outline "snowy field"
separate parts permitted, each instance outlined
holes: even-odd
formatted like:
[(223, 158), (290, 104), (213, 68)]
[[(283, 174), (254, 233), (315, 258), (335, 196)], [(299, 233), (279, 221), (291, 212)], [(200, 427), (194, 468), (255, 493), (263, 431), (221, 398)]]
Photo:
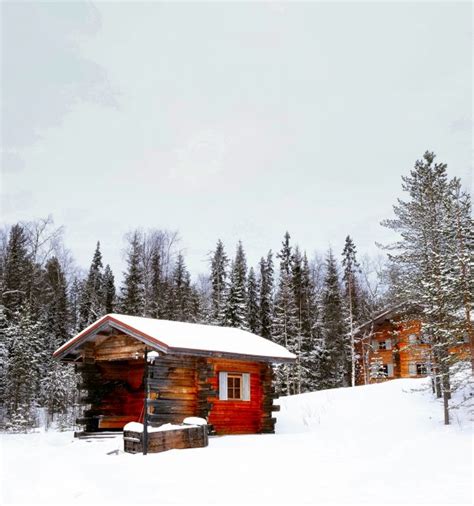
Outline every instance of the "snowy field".
[[(453, 423), (447, 427), (443, 425), (441, 406), (425, 388), (428, 380), (396, 380), (383, 384), (318, 392), (280, 399), (281, 411), (278, 415), (277, 435), (265, 435), (211, 437), (208, 448), (171, 451), (147, 456), (124, 454), (121, 438), (90, 442), (74, 439), (72, 433), (42, 432), (25, 435), (1, 435), (1, 503), (82, 504), (166, 503), (211, 504), (242, 503), (288, 504), (307, 503), (433, 504), (472, 504), (472, 426), (465, 410), (452, 411)], [(118, 454), (107, 455), (118, 448)]]

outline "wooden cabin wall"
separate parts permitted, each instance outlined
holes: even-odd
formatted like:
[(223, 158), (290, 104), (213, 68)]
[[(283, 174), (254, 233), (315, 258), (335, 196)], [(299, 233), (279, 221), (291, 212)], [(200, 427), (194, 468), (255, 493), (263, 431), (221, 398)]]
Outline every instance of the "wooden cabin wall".
[[(273, 374), (271, 366), (264, 363), (213, 358), (193, 357), (167, 354), (159, 357), (148, 368), (149, 372), (150, 404), (149, 417), (150, 423), (155, 426), (167, 423), (181, 423), (185, 417), (196, 416), (208, 419), (216, 434), (274, 433), (275, 420), (271, 413), (279, 408), (272, 403), (275, 396), (272, 384)], [(219, 388), (218, 379), (220, 371), (250, 373), (250, 386), (251, 390), (250, 401), (220, 401), (218, 392)]]
[[(272, 367), (265, 363), (209, 358), (208, 363), (214, 367), (214, 375), (208, 380), (216, 394), (212, 401), (212, 405), (209, 415), (209, 423), (212, 424), (217, 434), (241, 434), (252, 433), (274, 433), (275, 418), (272, 417), (272, 411), (277, 410), (277, 406), (273, 406), (273, 399), (275, 395), (272, 385)], [(236, 400), (220, 400), (218, 394), (219, 387), (218, 380), (220, 371), (242, 373), (250, 373), (250, 401)]]
[(151, 425), (158, 426), (167, 423), (181, 423), (184, 418), (197, 415), (200, 404), (198, 397), (198, 384), (197, 363), (199, 359), (193, 357), (167, 354), (159, 356), (148, 368), (149, 402), (149, 420)]
[[(148, 367), (148, 420), (151, 425), (158, 426), (167, 423), (180, 424), (185, 417), (196, 416), (208, 419), (217, 434), (273, 433), (276, 420), (271, 414), (280, 407), (272, 405), (275, 394), (272, 383), (273, 373), (271, 365), (267, 363), (172, 354), (161, 354)], [(85, 344), (83, 351), (84, 363), (77, 365), (82, 369), (83, 387), (87, 392), (84, 401), (90, 405), (81, 422), (86, 424), (86, 430), (91, 431), (102, 429), (121, 429), (128, 421), (143, 421), (145, 361), (143, 357), (144, 345), (132, 337), (121, 334), (101, 337), (97, 342)], [(250, 373), (250, 401), (230, 400), (224, 401), (219, 399), (219, 371)]]
[(82, 401), (91, 407), (84, 412), (84, 416), (79, 422), (85, 425), (86, 431), (94, 431), (100, 429), (121, 429), (127, 422), (139, 420), (144, 406), (144, 388), (143, 384), (144, 370), (144, 360), (130, 359), (126, 360), (91, 362), (77, 365), (82, 375), (82, 382), (81, 389), (85, 390), (86, 394)]

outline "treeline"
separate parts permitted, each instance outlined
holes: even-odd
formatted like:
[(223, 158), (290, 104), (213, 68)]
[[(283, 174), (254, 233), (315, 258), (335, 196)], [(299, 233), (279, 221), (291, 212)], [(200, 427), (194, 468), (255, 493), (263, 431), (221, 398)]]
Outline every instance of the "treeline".
[(384, 269), (375, 272), (371, 259), (364, 258), (364, 269), (360, 269), (353, 240), (347, 237), (341, 264), (330, 249), (324, 258), (317, 256), (311, 259), (296, 245), (292, 245), (289, 233), (285, 234), (280, 249), (275, 253), (268, 251), (255, 266), (248, 267), (244, 246), (239, 242), (232, 258), (219, 239), (209, 257), (209, 271), (193, 281), (180, 248), (178, 233), (159, 230), (133, 231), (126, 236), (126, 268), (119, 287), (109, 265), (104, 263), (99, 241), (96, 246), (89, 269), (83, 276), (75, 267), (73, 260), (63, 244), (61, 228), (55, 228), (52, 218), (29, 223), (18, 223), (2, 231), (0, 238), (0, 284), (1, 294), (0, 317), (0, 404), (3, 410), (2, 425), (9, 429), (30, 427), (37, 422), (38, 407), (42, 407), (50, 419), (66, 426), (72, 422), (70, 407), (78, 404), (76, 377), (73, 368), (52, 360), (52, 353), (67, 340), (106, 313), (117, 312), (146, 317), (238, 327), (256, 333), (283, 345), (298, 356), (296, 365), (277, 367), (277, 388), (282, 395), (351, 384), (352, 375), (351, 346), (347, 336), (348, 329), (363, 321), (384, 304)]
[(297, 356), (296, 364), (276, 367), (276, 386), (279, 393), (285, 395), (327, 388), (354, 385), (356, 374), (355, 330), (384, 307), (402, 302), (409, 303), (415, 316), (422, 320), (425, 339), (433, 344), (434, 354), (432, 373), (438, 395), (444, 395), (446, 406), (452, 390), (449, 373), (453, 358), (449, 351), (456, 333), (467, 332), (472, 339), (472, 312), (474, 242), (470, 198), (461, 188), (459, 180), (448, 180), (445, 164), (434, 164), (434, 154), (427, 152), (408, 177), (403, 177), (403, 188), (410, 198), (394, 207), (396, 218), (382, 223), (402, 235), (400, 241), (391, 246), (388, 258), (358, 258), (355, 242), (347, 235), (343, 251), (309, 255), (285, 232), (280, 247), (264, 253), (257, 265), (249, 267), (243, 243), (239, 241), (232, 253), (227, 251), (220, 239), (209, 254), (208, 272), (193, 280), (187, 267), (177, 232), (162, 230), (135, 230), (126, 235), (126, 267), (119, 287), (109, 265), (104, 262), (98, 241), (88, 271), (83, 274), (74, 267), (74, 261), (63, 243), (61, 228), (55, 228), (51, 218), (29, 223), (18, 223), (0, 232), (0, 400), (3, 428), (23, 429), (37, 423), (38, 406), (59, 424), (68, 425), (73, 418), (70, 407), (77, 405), (77, 379), (73, 369), (52, 359), (53, 351), (75, 334), (105, 314), (115, 312), (155, 318), (229, 326), (251, 331), (286, 347)]

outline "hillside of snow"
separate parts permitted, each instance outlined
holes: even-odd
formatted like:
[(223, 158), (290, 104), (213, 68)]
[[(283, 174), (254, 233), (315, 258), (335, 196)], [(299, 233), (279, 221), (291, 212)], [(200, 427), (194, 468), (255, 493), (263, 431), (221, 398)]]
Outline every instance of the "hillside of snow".
[[(256, 503), (260, 504), (337, 503), (404, 504), (472, 504), (472, 427), (467, 408), (452, 411), (452, 425), (444, 427), (442, 407), (428, 389), (428, 379), (392, 380), (382, 384), (316, 392), (280, 399), (281, 410), (278, 414), (277, 435), (261, 435), (212, 437), (207, 448), (176, 450), (147, 456), (124, 454), (121, 437), (92, 441), (74, 439), (72, 433), (44, 432), (23, 435), (5, 434), (1, 436), (0, 503), (80, 504), (97, 503), (176, 503), (203, 504)], [(465, 388), (456, 394), (456, 402), (471, 395)]]

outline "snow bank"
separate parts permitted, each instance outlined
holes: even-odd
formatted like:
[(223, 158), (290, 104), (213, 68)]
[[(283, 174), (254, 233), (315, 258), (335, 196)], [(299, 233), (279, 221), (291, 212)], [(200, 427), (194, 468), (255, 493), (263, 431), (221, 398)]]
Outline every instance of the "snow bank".
[[(88, 441), (73, 438), (71, 433), (56, 432), (1, 436), (0, 503), (81, 504), (149, 504), (151, 500), (159, 500), (160, 504), (301, 504), (434, 504), (472, 504), (472, 425), (469, 419), (469, 406), (463, 405), (452, 412), (453, 425), (444, 426), (442, 404), (431, 395), (428, 379), (407, 379), (360, 387), (316, 392), (281, 399), (275, 435), (258, 435), (211, 437), (207, 448), (177, 450), (144, 456), (123, 453), (123, 438)], [(455, 401), (469, 399), (469, 385), (465, 386), (455, 394)], [(127, 486), (132, 476), (134, 486)]]

